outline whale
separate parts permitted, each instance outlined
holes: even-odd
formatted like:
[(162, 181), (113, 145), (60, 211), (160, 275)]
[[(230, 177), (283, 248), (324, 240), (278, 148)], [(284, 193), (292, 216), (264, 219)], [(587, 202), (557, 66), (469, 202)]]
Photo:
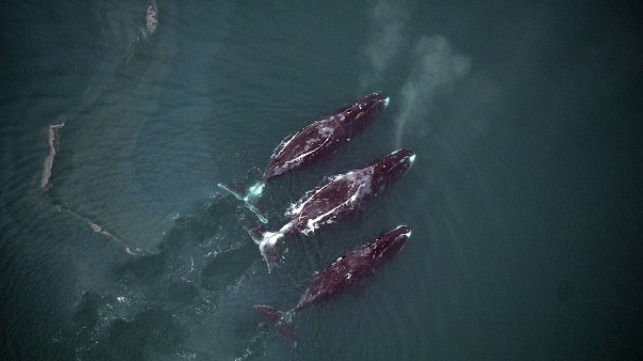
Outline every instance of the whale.
[(363, 168), (349, 171), (343, 174), (336, 175), (328, 178), (326, 183), (306, 193), (297, 203), (293, 204), (286, 210), (285, 215), (288, 220), (277, 232), (265, 231), (260, 226), (249, 230), (250, 235), (258, 246), (270, 273), (276, 265), (278, 260), (277, 244), (286, 235), (294, 235), (299, 234), (307, 236), (312, 234), (321, 227), (347, 219), (358, 217), (372, 202), (409, 170), (415, 159), (415, 155), (410, 149), (402, 148), (389, 153)]
[(254, 309), (280, 334), (290, 341), (294, 347), (297, 343), (297, 333), (292, 320), (292, 316), (299, 311), (332, 298), (358, 285), (362, 285), (364, 281), (372, 277), (380, 267), (400, 252), (411, 234), (411, 230), (405, 225), (401, 225), (395, 228), (385, 231), (366, 243), (347, 252), (321, 271), (316, 274), (294, 308), (287, 312), (280, 311), (270, 306), (262, 304), (254, 305)]
[(264, 172), (263, 178), (267, 181), (312, 163), (330, 154), (346, 144), (356, 135), (375, 120), (382, 110), (389, 103), (389, 98), (380, 92), (375, 92), (359, 99), (326, 116), (319, 119), (284, 139), (275, 150)]
[(312, 164), (320, 159), (328, 157), (349, 142), (377, 118), (389, 102), (389, 98), (381, 92), (374, 92), (358, 99), (315, 121), (283, 139), (275, 149), (263, 173), (261, 180), (249, 187), (245, 194), (241, 193), (222, 183), (217, 185), (233, 195), (238, 199), (242, 201), (246, 207), (256, 215), (262, 223), (267, 223), (267, 219), (254, 204), (260, 198), (267, 182), (293, 171)]

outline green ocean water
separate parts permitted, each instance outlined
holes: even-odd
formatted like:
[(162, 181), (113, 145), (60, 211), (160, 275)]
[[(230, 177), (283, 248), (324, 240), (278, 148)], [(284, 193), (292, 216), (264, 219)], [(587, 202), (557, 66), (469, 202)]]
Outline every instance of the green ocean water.
[[(147, 40), (137, 41), (137, 30), (144, 22), (148, 1), (7, 1), (0, 5), (1, 92), (0, 297), (0, 352), (6, 360), (638, 360), (643, 329), (641, 186), (643, 178), (641, 69), (643, 65), (636, 3), (504, 2), (473, 4), (469, 2), (375, 1), (337, 2), (251, 1), (231, 2), (158, 0), (158, 30)], [(392, 102), (375, 123), (331, 158), (268, 184), (261, 205), (269, 217), (268, 229), (275, 230), (285, 223), (284, 209), (328, 176), (362, 166), (403, 145), (418, 153), (413, 168), (360, 218), (323, 229), (311, 237), (289, 238), (281, 267), (270, 275), (246, 229), (258, 221), (234, 199), (221, 193), (216, 183), (249, 184), (258, 179), (273, 150), (285, 136), (354, 99), (374, 91), (387, 92)], [(315, 273), (345, 251), (398, 224), (408, 224), (414, 232), (404, 250), (359, 289), (295, 315), (300, 341), (294, 349), (265, 324), (251, 306), (263, 302), (287, 311), (294, 306)], [(48, 187), (41, 188), (43, 163), (49, 153), (48, 126), (63, 123)]]

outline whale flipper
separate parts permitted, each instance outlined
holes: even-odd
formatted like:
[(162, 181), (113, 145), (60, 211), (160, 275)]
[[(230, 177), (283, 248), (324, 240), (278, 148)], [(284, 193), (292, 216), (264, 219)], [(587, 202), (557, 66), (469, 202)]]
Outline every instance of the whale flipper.
[(234, 197), (243, 202), (244, 206), (254, 214), (264, 224), (268, 223), (268, 218), (252, 203), (257, 199), (261, 197), (265, 184), (264, 182), (258, 182), (252, 186), (248, 189), (245, 195), (241, 193), (222, 183), (216, 184), (221, 188), (233, 195)]
[(290, 319), (290, 313), (285, 313), (267, 305), (255, 305), (254, 308), (277, 332), (288, 339), (291, 343), (293, 347), (297, 347), (297, 339), (296, 330)]

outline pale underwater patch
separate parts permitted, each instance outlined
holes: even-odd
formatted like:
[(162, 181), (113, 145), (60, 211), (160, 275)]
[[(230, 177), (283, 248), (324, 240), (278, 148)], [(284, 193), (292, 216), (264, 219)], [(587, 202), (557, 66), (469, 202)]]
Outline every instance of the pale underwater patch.
[(217, 186), (222, 189), (233, 195), (237, 199), (241, 201), (245, 207), (253, 213), (262, 223), (267, 224), (268, 220), (266, 216), (253, 204), (255, 200), (261, 198), (263, 191), (265, 187), (265, 182), (260, 181), (248, 188), (248, 192), (244, 195), (230, 188), (222, 183), (218, 183)]

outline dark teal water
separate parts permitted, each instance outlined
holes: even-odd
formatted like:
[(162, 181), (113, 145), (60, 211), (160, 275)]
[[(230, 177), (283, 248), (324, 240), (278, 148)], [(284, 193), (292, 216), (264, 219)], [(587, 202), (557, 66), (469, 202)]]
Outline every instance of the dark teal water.
[[(0, 7), (2, 66), (1, 78), (0, 333), (3, 360), (624, 360), (642, 358), (642, 166), (641, 32), (635, 4), (504, 2), (472, 5), (468, 2), (371, 1), (351, 2), (230, 2), (158, 0), (160, 26), (149, 41), (136, 42), (136, 30), (143, 23), (147, 1), (6, 1)], [(377, 90), (389, 93), (392, 102), (379, 121), (331, 159), (268, 185), (264, 199), (272, 230), (282, 226), (284, 208), (327, 176), (363, 165), (401, 145), (412, 148), (419, 156), (410, 173), (359, 220), (332, 227), (306, 239), (290, 239), (282, 267), (270, 275), (245, 229), (257, 223), (237, 202), (218, 193), (216, 183), (253, 182), (281, 138), (356, 97)], [(314, 273), (340, 254), (397, 224), (408, 224), (414, 232), (404, 251), (361, 289), (295, 315), (300, 345), (294, 350), (257, 316), (251, 306), (263, 302), (286, 310), (294, 306)], [(49, 126), (64, 122), (48, 188), (40, 187)], [(110, 236), (92, 231), (89, 222), (103, 227)]]

